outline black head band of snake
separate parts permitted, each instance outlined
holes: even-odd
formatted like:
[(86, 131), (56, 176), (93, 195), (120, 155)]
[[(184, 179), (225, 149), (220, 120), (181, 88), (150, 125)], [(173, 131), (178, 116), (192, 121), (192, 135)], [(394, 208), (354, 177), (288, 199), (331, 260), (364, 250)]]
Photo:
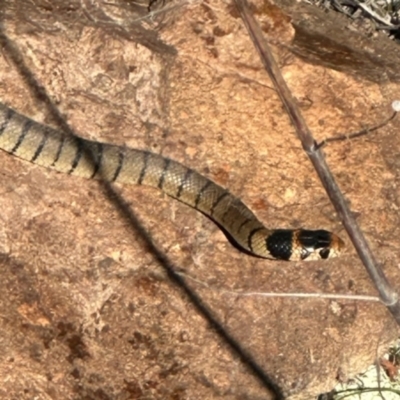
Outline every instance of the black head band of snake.
[(146, 185), (157, 188), (174, 198), (200, 211), (216, 222), (244, 251), (263, 258), (289, 260), (313, 260), (330, 258), (339, 255), (344, 243), (337, 235), (324, 230), (306, 230), (266, 229), (256, 217), (240, 200), (218, 185), (195, 171), (186, 167), (179, 163), (150, 152), (95, 142), (67, 135), (60, 131), (38, 123), (22, 115), (0, 103), (0, 149), (32, 163), (62, 172), (87, 178), (99, 178), (112, 182)]

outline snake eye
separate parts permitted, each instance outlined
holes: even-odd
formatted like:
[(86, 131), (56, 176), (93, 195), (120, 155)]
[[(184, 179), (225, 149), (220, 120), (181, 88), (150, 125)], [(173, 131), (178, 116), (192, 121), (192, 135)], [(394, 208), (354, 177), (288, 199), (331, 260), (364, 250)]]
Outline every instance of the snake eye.
[(328, 248), (323, 248), (323, 249), (319, 251), (320, 256), (322, 259), (326, 259), (329, 258), (330, 253), (330, 249)]

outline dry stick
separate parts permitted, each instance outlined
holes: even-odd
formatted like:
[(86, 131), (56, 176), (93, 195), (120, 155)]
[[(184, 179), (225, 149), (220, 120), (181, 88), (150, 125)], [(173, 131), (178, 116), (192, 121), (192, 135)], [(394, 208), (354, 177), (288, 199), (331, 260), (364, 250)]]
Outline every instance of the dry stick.
[(346, 201), (334, 179), (327, 165), (323, 154), (310, 132), (301, 114), (295, 101), (284, 80), (274, 59), (271, 51), (258, 24), (251, 14), (246, 0), (235, 0), (235, 2), (250, 36), (273, 83), (280, 98), (283, 103), (290, 118), (302, 143), (303, 148), (309, 157), (322, 183), (344, 226), (359, 256), (366, 268), (379, 293), (381, 301), (386, 305), (399, 326), (400, 324), (400, 305), (398, 301), (398, 295), (388, 282), (381, 268), (377, 263), (356, 221), (348, 207)]
[(337, 300), (348, 300), (353, 301), (357, 300), (360, 301), (377, 302), (381, 300), (376, 296), (358, 295), (330, 294), (320, 293), (297, 293), (293, 292), (291, 293), (269, 292), (250, 292), (242, 290), (228, 290), (214, 287), (206, 282), (193, 277), (185, 273), (181, 272), (177, 272), (178, 275), (184, 278), (195, 282), (203, 287), (214, 291), (218, 293), (237, 296), (240, 297), (270, 297), (293, 298), (291, 299), (300, 298), (315, 298)]

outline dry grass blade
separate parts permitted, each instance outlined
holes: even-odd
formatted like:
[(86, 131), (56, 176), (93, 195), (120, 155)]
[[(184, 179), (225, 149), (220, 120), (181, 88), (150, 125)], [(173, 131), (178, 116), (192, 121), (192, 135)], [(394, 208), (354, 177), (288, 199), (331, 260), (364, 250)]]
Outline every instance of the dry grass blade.
[(381, 301), (386, 305), (399, 326), (400, 324), (400, 305), (396, 291), (392, 288), (372, 252), (362, 232), (348, 206), (346, 201), (337, 184), (326, 162), (323, 154), (313, 137), (289, 89), (286, 84), (274, 59), (271, 51), (263, 35), (261, 28), (251, 14), (246, 0), (234, 0), (253, 43), (259, 53), (264, 66), (268, 73), (302, 143), (303, 148), (309, 157), (322, 183), (344, 226), (359, 256), (378, 290)]

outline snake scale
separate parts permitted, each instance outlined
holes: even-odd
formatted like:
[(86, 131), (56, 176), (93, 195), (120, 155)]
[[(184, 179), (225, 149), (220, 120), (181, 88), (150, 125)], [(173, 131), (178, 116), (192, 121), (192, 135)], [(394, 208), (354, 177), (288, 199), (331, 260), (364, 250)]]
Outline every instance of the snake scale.
[(110, 182), (115, 182), (145, 185), (160, 189), (170, 196), (198, 210), (216, 222), (238, 246), (248, 253), (263, 258), (289, 260), (310, 260), (325, 259), (338, 256), (343, 246), (343, 241), (333, 233), (323, 230), (311, 230), (267, 229), (241, 200), (232, 195), (228, 191), (207, 178), (177, 162), (150, 152), (91, 141), (65, 134), (61, 131), (41, 124), (0, 103), (0, 149), (27, 161), (64, 173), (81, 177), (103, 179)]

